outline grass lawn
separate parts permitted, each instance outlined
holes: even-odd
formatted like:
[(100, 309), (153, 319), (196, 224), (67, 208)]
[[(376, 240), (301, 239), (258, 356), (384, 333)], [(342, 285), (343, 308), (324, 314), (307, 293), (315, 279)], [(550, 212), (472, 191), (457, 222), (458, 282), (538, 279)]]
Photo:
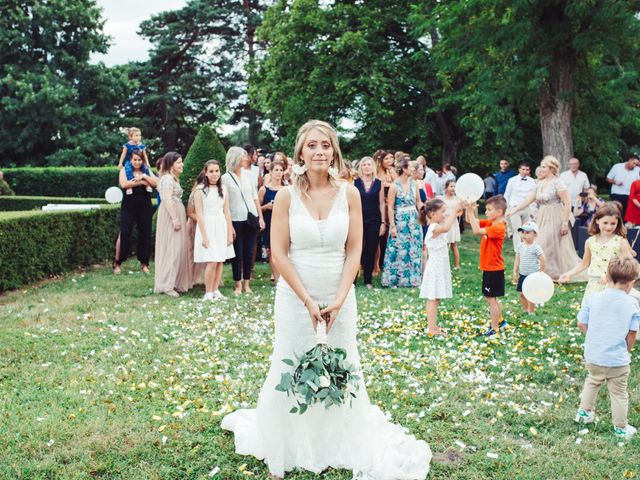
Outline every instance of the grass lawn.
[[(268, 472), (262, 461), (234, 454), (233, 436), (219, 428), (222, 415), (237, 408), (254, 406), (269, 364), (273, 331), (273, 296), (268, 269), (261, 265), (256, 269), (255, 295), (203, 304), (201, 287), (178, 299), (152, 294), (153, 278), (140, 273), (136, 262), (128, 262), (119, 277), (106, 268), (68, 274), (60, 279), (0, 295), (0, 478), (49, 479), (101, 478), (106, 479), (267, 479)], [(580, 363), (582, 339), (574, 321), (584, 286), (557, 287), (555, 297), (534, 316), (522, 315), (513, 285), (502, 303), (511, 326), (505, 338), (490, 342), (476, 336), (487, 324), (487, 308), (479, 293), (480, 276), (477, 266), (478, 239), (463, 235), (461, 270), (454, 273), (454, 298), (441, 304), (441, 323), (450, 330), (446, 341), (425, 337), (424, 304), (416, 289), (357, 289), (360, 318), (359, 342), (370, 398), (415, 435), (427, 441), (435, 454), (429, 479), (590, 479), (640, 477), (638, 455), (639, 437), (624, 445), (613, 436), (606, 388), (598, 402), (599, 424), (585, 433), (573, 421), (584, 376)], [(637, 349), (630, 379), (630, 424), (640, 425), (640, 394)], [(321, 476), (325, 479), (352, 479), (349, 472), (330, 470)], [(304, 471), (287, 475), (291, 480), (318, 478)], [(226, 267), (224, 294), (231, 294), (230, 267)]]

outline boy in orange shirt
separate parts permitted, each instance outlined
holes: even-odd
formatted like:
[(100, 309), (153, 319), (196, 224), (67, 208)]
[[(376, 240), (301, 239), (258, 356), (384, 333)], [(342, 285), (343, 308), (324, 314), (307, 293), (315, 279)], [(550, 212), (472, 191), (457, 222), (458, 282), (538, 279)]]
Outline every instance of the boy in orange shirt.
[(504, 216), (507, 206), (505, 198), (501, 195), (496, 195), (486, 200), (486, 212), (487, 220), (478, 220), (475, 214), (476, 204), (465, 204), (467, 219), (471, 226), (474, 234), (482, 236), (480, 247), (480, 268), (483, 272), (482, 292), (489, 306), (491, 322), (491, 327), (485, 332), (484, 336), (500, 335), (501, 328), (506, 327), (506, 322), (502, 318), (500, 301), (498, 297), (504, 296), (505, 287), (504, 262), (502, 255), (502, 248), (506, 233), (506, 224)]

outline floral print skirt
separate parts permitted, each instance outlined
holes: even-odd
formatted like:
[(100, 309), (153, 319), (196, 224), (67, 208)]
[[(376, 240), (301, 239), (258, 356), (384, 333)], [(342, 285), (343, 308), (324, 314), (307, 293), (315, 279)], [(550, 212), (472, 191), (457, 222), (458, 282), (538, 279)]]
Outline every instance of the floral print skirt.
[(395, 212), (395, 221), (397, 234), (395, 238), (389, 235), (385, 254), (382, 278), (382, 286), (389, 287), (407, 287), (420, 286), (422, 279), (422, 244), (423, 238), (422, 229), (418, 221), (417, 211), (413, 209)]

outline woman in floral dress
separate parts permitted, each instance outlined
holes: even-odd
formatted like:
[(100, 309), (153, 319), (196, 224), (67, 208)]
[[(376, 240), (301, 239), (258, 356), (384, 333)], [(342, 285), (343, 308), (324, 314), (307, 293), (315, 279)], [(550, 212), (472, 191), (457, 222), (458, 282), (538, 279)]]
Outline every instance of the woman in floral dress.
[(389, 188), (388, 201), (389, 234), (385, 256), (382, 278), (382, 285), (388, 287), (403, 287), (420, 286), (422, 278), (422, 230), (418, 220), (418, 211), (422, 204), (419, 195), (419, 190), (412, 177), (414, 167), (407, 156), (397, 161), (395, 167), (398, 177)]

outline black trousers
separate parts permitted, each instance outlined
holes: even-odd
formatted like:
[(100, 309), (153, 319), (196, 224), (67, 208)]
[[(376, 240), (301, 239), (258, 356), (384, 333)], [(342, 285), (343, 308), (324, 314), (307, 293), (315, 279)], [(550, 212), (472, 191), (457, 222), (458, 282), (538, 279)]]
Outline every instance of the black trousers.
[(146, 192), (142, 194), (124, 195), (121, 207), (120, 218), (120, 245), (118, 263), (124, 262), (128, 257), (131, 251), (131, 239), (134, 225), (137, 225), (138, 236), (137, 257), (141, 264), (149, 264), (151, 254), (152, 234), (152, 223), (153, 209), (150, 194)]
[(624, 219), (626, 212), (628, 202), (629, 198), (629, 195), (613, 194), (610, 195), (610, 200), (613, 201), (617, 201), (621, 203), (623, 207), (622, 214), (623, 219)]
[(247, 221), (232, 221), (233, 227), (236, 233), (234, 244), (235, 256), (232, 260), (233, 281), (250, 280), (256, 246), (257, 232), (250, 228)]
[(379, 243), (379, 238), (380, 223), (376, 223), (374, 224), (363, 224), (363, 246), (361, 259), (361, 263), (363, 267), (364, 279), (365, 284), (372, 284), (372, 274), (374, 267), (376, 251)]
[(379, 247), (380, 251), (379, 260), (379, 269), (382, 270), (384, 266), (384, 260), (388, 236), (389, 227), (387, 228), (387, 232), (386, 234), (379, 237), (378, 242)]

